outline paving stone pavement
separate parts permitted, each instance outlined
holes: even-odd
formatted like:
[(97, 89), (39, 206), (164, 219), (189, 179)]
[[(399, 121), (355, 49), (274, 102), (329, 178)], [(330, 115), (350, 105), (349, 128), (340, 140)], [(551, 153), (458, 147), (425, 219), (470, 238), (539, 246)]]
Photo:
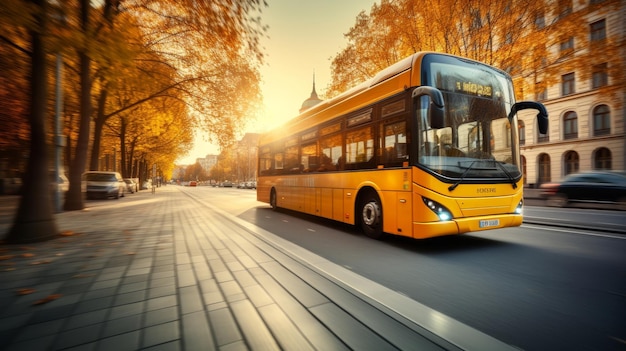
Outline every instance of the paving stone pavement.
[[(391, 293), (306, 251), (283, 242), (258, 228), (188, 196), (179, 187), (167, 186), (152, 194), (148, 191), (130, 195), (125, 199), (94, 202), (85, 210), (55, 214), (61, 234), (58, 238), (44, 242), (21, 245), (0, 244), (0, 350), (377, 350), (508, 349), (507, 345), (455, 322), (408, 299)], [(0, 197), (0, 236), (8, 231), (18, 197)], [(419, 322), (420, 315), (436, 321), (440, 329)], [(376, 295), (392, 297), (385, 302)]]

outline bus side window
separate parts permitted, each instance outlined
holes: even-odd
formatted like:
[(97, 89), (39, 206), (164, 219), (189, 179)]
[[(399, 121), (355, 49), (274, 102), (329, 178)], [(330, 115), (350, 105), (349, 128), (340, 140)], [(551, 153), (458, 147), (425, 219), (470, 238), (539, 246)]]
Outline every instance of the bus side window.
[(374, 152), (374, 141), (371, 127), (367, 127), (347, 133), (346, 138), (346, 168), (355, 169), (372, 167), (372, 165), (367, 165), (373, 160)]
[(324, 171), (341, 170), (342, 168), (340, 161), (340, 159), (342, 156), (342, 138), (341, 134), (337, 134), (321, 139), (320, 142), (321, 155), (320, 164), (318, 171)]
[(406, 122), (400, 122), (384, 126), (383, 163), (388, 166), (394, 166), (401, 165), (404, 160), (405, 162), (407, 158), (406, 137)]

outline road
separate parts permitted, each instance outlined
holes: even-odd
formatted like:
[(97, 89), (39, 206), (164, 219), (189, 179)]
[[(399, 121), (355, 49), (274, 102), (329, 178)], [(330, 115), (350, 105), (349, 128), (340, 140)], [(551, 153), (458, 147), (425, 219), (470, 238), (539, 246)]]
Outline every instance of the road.
[[(527, 350), (567, 349), (572, 350), (626, 350), (626, 236), (608, 231), (598, 230), (600, 223), (616, 228), (626, 227), (624, 216), (621, 212), (578, 209), (562, 209), (530, 206), (526, 208), (527, 215), (538, 220), (518, 227), (419, 241), (396, 237), (377, 242), (365, 237), (351, 227), (290, 212), (272, 211), (267, 205), (256, 202), (254, 190), (197, 187), (181, 189), (193, 197), (200, 198), (226, 211), (261, 227), (327, 259), (511, 345)], [(567, 227), (541, 224), (560, 221), (567, 222)], [(572, 223), (583, 224), (592, 229), (572, 229)]]

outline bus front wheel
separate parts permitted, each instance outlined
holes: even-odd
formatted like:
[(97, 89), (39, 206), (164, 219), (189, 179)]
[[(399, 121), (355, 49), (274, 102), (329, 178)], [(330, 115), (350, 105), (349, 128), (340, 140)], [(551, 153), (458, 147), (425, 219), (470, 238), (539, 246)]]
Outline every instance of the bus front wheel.
[(382, 206), (379, 198), (377, 194), (373, 192), (368, 192), (363, 198), (361, 202), (359, 220), (364, 234), (371, 238), (378, 239), (382, 238), (383, 234), (382, 227)]

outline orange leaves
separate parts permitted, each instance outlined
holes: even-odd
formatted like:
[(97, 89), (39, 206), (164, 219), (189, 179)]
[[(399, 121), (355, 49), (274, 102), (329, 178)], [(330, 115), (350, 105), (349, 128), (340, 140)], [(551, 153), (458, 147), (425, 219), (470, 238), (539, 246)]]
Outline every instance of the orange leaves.
[[(43, 298), (35, 301), (34, 300), (33, 305), (40, 305), (48, 303), (57, 299), (61, 297), (63, 295), (59, 294), (50, 294)], [(15, 291), (18, 296), (23, 296), (32, 294), (36, 292), (36, 290), (31, 288), (22, 288)]]
[(59, 235), (63, 237), (72, 236), (76, 235), (76, 233), (70, 230), (64, 230), (59, 233)]
[(35, 289), (27, 288), (21, 288), (23, 289), (18, 289), (16, 292), (16, 294), (21, 296), (26, 295), (27, 295), (31, 294), (35, 292)]
[(48, 303), (57, 299), (61, 297), (63, 295), (59, 294), (51, 294), (42, 299), (38, 300), (33, 303), (33, 305), (39, 305), (43, 304)]

